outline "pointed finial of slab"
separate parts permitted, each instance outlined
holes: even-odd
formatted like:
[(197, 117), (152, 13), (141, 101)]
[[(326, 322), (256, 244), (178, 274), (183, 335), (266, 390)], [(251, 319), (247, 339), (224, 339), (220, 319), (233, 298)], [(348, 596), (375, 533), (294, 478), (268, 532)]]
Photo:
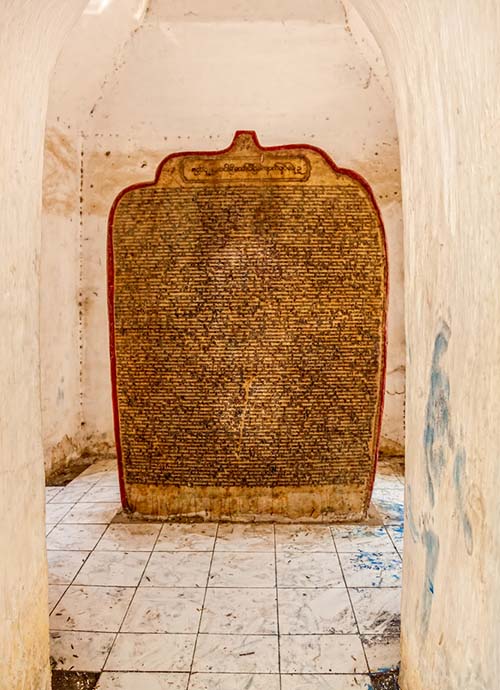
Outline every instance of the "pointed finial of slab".
[(254, 148), (261, 149), (261, 147), (257, 135), (255, 131), (247, 130), (236, 130), (230, 149), (235, 150), (240, 150), (238, 151), (248, 150)]

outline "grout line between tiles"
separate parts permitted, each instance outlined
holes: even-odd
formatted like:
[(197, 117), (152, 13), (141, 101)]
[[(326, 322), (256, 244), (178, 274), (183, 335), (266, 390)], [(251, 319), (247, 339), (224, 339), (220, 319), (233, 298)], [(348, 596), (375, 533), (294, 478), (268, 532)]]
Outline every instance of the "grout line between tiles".
[[(178, 636), (191, 636), (238, 637), (277, 638), (277, 633), (265, 633), (261, 632), (257, 633), (235, 633), (207, 632), (191, 633), (138, 631), (134, 632), (130, 631), (118, 631), (118, 632), (99, 630), (99, 631), (83, 628), (74, 628), (69, 629), (65, 628), (54, 628), (51, 632), (64, 633), (89, 633), (115, 635), (120, 634), (124, 636), (155, 636), (159, 637)], [(386, 633), (355, 633), (306, 632), (307, 633), (302, 632), (300, 633), (291, 633), (281, 634), (284, 638), (305, 637), (342, 638), (351, 637), (359, 637), (363, 635), (377, 637), (382, 636), (391, 637)]]
[(277, 630), (277, 640), (278, 662), (279, 684), (280, 690), (282, 690), (281, 656), (281, 640), (280, 627), (279, 604), (279, 591), (278, 580), (277, 557), (276, 530), (275, 525), (273, 525), (274, 551), (275, 575), (276, 599)]
[(46, 485), (45, 489), (50, 488), (58, 488), (58, 491), (52, 495), (47, 500), (47, 492), (45, 492), (46, 500), (45, 499), (46, 504), (47, 504), (51, 503), (54, 498), (61, 492), (64, 487), (63, 486), (59, 487), (47, 487)]
[[(197, 672), (193, 675), (206, 675), (249, 676), (275, 676), (279, 675), (277, 672), (255, 671), (250, 672), (246, 671), (204, 671)], [(142, 674), (147, 675), (159, 673), (161, 675), (190, 675), (188, 671), (179, 671), (175, 670), (169, 671), (155, 671), (135, 670), (133, 671), (128, 670), (124, 671), (106, 671), (103, 673), (117, 673), (125, 675), (131, 674)], [(366, 677), (370, 673), (329, 672), (320, 675), (334, 676), (361, 677)], [(282, 675), (289, 676), (301, 675), (314, 676), (318, 675), (318, 672), (310, 672), (292, 673), (287, 673)]]
[(389, 537), (398, 555), (400, 556), (401, 560), (403, 560), (403, 554), (398, 547), (390, 532), (387, 528), (392, 525), (384, 525), (385, 530)]
[[(68, 589), (70, 586), (70, 584), (63, 584), (59, 586), (64, 587), (64, 590), (53, 607), (49, 609), (49, 617), (57, 607), (66, 593)], [(59, 585), (50, 585), (49, 583), (49, 587), (53, 586), (57, 586)]]
[(91, 554), (94, 552), (92, 551), (88, 551), (80, 566), (74, 575), (67, 587), (68, 588), (73, 585), (74, 582), (83, 567)]
[(187, 688), (189, 688), (194, 662), (197, 646), (198, 638), (200, 634), (205, 605), (209, 584), (212, 565), (214, 557), (219, 528), (219, 523), (217, 523), (210, 560), (205, 587), (201, 608), (197, 631), (194, 644), (189, 672), (188, 684)]
[[(96, 584), (88, 585), (74, 584), (74, 580), (77, 576), (81, 568), (78, 571), (71, 583), (49, 583), (52, 585), (58, 585), (75, 586), (89, 588), (110, 588), (152, 590), (153, 589), (200, 590), (205, 587), (193, 585), (184, 587), (180, 586), (156, 585), (133, 585), (111, 584)], [(301, 585), (299, 586), (285, 586), (278, 588), (281, 590), (306, 590), (310, 591), (321, 590), (339, 590), (341, 591), (345, 589), (345, 585), (332, 587), (322, 585), (315, 587), (310, 586), (306, 587)], [(207, 588), (213, 590), (222, 589), (249, 590), (262, 591), (275, 589), (275, 587), (228, 586), (219, 586), (215, 587), (211, 586)], [(401, 585), (381, 586), (373, 586), (362, 585), (348, 587), (348, 589), (388, 590), (395, 589), (401, 589)], [(124, 552), (106, 552), (100, 551), (97, 553), (126, 553)], [(145, 552), (134, 552), (137, 553), (147, 553)]]
[[(52, 628), (50, 632), (63, 633), (94, 633), (98, 635), (117, 635), (140, 637), (141, 635), (145, 635), (149, 637), (177, 637), (180, 635), (186, 637), (207, 637), (210, 635), (213, 637), (260, 637), (271, 638), (278, 637), (276, 633), (218, 633), (210, 632), (190, 633), (168, 632), (153, 632), (142, 630), (136, 632), (120, 630), (116, 633), (111, 630), (92, 630), (85, 628)], [(320, 637), (336, 639), (351, 637), (360, 637), (364, 636), (381, 637), (396, 637), (387, 633), (331, 633), (327, 632), (315, 633), (310, 632), (306, 633), (285, 633), (281, 636), (286, 638), (301, 637)], [(198, 671), (195, 673), (208, 673), (208, 671)], [(170, 671), (163, 671), (163, 673), (170, 673)], [(114, 668), (113, 672), (118, 672)], [(183, 673), (188, 673), (188, 671), (183, 671)], [(219, 671), (214, 671), (214, 673), (219, 673)]]
[(356, 627), (357, 631), (357, 636), (361, 645), (363, 651), (363, 655), (365, 660), (366, 668), (369, 670), (368, 660), (361, 636), (361, 634), (356, 612), (353, 605), (350, 592), (348, 587), (343, 568), (337, 547), (334, 537), (333, 531), (330, 529), (331, 536), (341, 571), (345, 586), (346, 591), (348, 596)]

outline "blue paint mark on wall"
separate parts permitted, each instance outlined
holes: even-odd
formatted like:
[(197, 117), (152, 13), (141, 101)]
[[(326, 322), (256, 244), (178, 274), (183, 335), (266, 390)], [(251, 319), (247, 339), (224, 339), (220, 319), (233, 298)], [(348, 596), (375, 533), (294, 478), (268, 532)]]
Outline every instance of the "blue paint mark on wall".
[(435, 505), (435, 486), (439, 484), (446, 459), (446, 446), (453, 447), (453, 439), (450, 428), (450, 414), (449, 409), (450, 387), (449, 378), (442, 365), (442, 358), (448, 347), (451, 331), (447, 323), (443, 322), (435, 339), (430, 376), (429, 392), (426, 409), (424, 436), (424, 443), (426, 463), (426, 473), (428, 493), (432, 505)]
[(435, 574), (439, 556), (439, 538), (432, 530), (427, 529), (423, 532), (422, 539), (425, 549), (425, 584), (422, 599), (422, 629), (424, 634), (428, 631), (433, 599)]
[(466, 452), (464, 448), (460, 447), (456, 452), (453, 470), (453, 480), (456, 494), (458, 510), (462, 525), (467, 553), (471, 555), (473, 551), (473, 537), (472, 526), (466, 508), (466, 503), (463, 488), (463, 483), (466, 465)]
[(464, 448), (459, 448), (456, 453), (453, 471), (453, 477), (455, 489), (457, 492), (457, 494), (461, 494), (462, 489), (461, 484), (465, 469), (466, 459), (466, 454)]
[(418, 528), (416, 524), (415, 519), (413, 514), (412, 499), (412, 492), (411, 487), (409, 484), (407, 487), (407, 499), (406, 503), (407, 507), (407, 520), (410, 532), (412, 538), (415, 543), (419, 540), (420, 536)]

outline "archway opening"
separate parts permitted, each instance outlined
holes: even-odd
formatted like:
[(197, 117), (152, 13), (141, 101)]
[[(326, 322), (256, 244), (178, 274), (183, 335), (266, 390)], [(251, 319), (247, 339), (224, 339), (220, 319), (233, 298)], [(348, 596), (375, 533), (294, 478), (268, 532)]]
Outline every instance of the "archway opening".
[[(397, 598), (402, 540), (402, 490), (400, 453), (404, 440), (404, 356), (402, 232), (397, 135), (389, 79), (374, 40), (354, 10), (339, 3), (292, 9), (282, 23), (282, 12), (254, 5), (233, 15), (203, 6), (186, 15), (183, 7), (152, 2), (146, 13), (143, 2), (91, 3), (67, 42), (53, 76), (47, 125), (42, 260), (42, 388), (45, 458), (50, 471), (84, 453), (98, 458), (114, 452), (107, 333), (105, 251), (107, 214), (116, 193), (129, 184), (152, 179), (155, 167), (166, 154), (176, 151), (217, 149), (228, 143), (235, 129), (255, 129), (266, 146), (296, 142), (324, 147), (339, 166), (357, 170), (371, 183), (384, 218), (389, 246), (390, 286), (387, 383), (382, 448), (385, 452), (375, 490), (374, 524), (331, 530), (331, 559), (337, 562), (353, 618), (337, 627), (339, 635), (358, 635), (361, 665), (349, 668), (353, 677), (395, 663)], [(61, 507), (48, 509), (58, 523), (49, 537), (49, 552), (63, 550), (56, 537), (72, 530), (64, 526), (92, 519), (81, 506), (92, 505), (101, 544), (116, 548), (103, 534), (124, 531), (107, 523), (110, 513), (100, 512), (99, 503), (116, 504), (116, 494), (104, 460), (88, 470), (73, 487), (88, 488), (66, 513)], [(53, 618), (56, 622), (78, 588), (104, 586), (91, 584), (93, 561), (100, 562), (99, 549), (54, 605)], [(73, 64), (88, 64), (87, 77), (78, 94), (73, 85)], [(143, 529), (154, 561), (153, 546), (163, 541), (159, 529)], [(275, 568), (279, 578), (280, 541), (273, 531)], [(286, 643), (318, 631), (306, 627), (287, 636)], [(49, 506), (61, 505), (67, 490), (54, 491)], [(369, 610), (366, 625), (359, 622), (356, 611)], [(69, 631), (54, 629), (61, 646)], [(61, 308), (55, 318), (52, 307), (57, 293)], [(265, 555), (269, 533), (258, 537)], [(328, 565), (312, 555), (320, 570), (328, 573)], [(103, 471), (92, 487), (85, 487), (91, 476)], [(374, 624), (381, 612), (387, 614), (383, 623)], [(314, 589), (330, 589), (324, 579)], [(200, 535), (214, 546), (214, 535)], [(53, 265), (65, 267), (54, 276)]]

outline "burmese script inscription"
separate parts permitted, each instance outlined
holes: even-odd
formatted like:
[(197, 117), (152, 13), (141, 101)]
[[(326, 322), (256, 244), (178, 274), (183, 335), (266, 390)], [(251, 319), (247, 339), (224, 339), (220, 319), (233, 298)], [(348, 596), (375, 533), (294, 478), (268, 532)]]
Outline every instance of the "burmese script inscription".
[(249, 513), (259, 494), (270, 497), (264, 508), (270, 515), (294, 513), (287, 492), (309, 494), (313, 517), (324, 514), (339, 518), (362, 514), (367, 507), (375, 465), (382, 397), (385, 336), (386, 264), (383, 229), (369, 191), (356, 177), (337, 171), (321, 152), (304, 148), (261, 149), (250, 133), (241, 133), (226, 153), (177, 155), (165, 160), (156, 183), (127, 190), (116, 202), (110, 221), (110, 308), (118, 446), (129, 507), (152, 513)]

